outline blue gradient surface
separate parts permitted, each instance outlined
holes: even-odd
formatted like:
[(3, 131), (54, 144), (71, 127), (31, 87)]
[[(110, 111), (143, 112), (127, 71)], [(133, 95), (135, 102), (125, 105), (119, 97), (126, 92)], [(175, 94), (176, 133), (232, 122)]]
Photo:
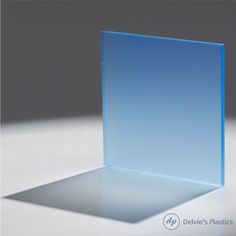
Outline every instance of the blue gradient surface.
[(105, 165), (151, 173), (181, 179), (186, 179), (220, 186), (224, 184), (224, 48), (223, 44), (212, 43), (157, 37), (104, 31), (102, 35), (102, 70), (103, 92), (104, 146)]

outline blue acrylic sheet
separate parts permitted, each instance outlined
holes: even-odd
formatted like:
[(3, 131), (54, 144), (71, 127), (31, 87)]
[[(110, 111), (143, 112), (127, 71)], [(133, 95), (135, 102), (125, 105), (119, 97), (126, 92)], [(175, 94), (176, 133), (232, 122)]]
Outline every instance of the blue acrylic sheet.
[(102, 32), (103, 94), (103, 103), (105, 165), (178, 178), (218, 185), (222, 185), (224, 181), (223, 166), (223, 150), (224, 134), (223, 125), (224, 121), (223, 102), (223, 80), (224, 46), (220, 44), (141, 35), (111, 32)]
[(175, 206), (216, 189), (224, 184), (224, 48), (223, 44), (184, 40), (151, 36), (112, 32), (102, 32), (102, 81), (104, 144), (104, 167), (69, 178), (12, 195), (7, 198), (72, 211), (133, 223), (167, 210)]

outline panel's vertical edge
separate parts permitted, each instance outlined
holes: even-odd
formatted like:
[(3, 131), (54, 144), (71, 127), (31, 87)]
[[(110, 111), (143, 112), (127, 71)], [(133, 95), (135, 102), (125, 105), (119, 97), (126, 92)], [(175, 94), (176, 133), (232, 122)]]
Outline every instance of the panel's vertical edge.
[(220, 51), (221, 55), (220, 54), (221, 65), (221, 69), (220, 67), (221, 73), (221, 185), (222, 187), (225, 183), (225, 54), (224, 45), (221, 45), (220, 47)]
[(102, 94), (102, 116), (103, 134), (103, 164), (106, 165), (106, 100), (106, 92), (105, 69), (105, 54), (104, 49), (105, 51), (104, 38), (104, 34), (106, 34), (102, 31), (100, 32), (101, 46), (101, 70)]

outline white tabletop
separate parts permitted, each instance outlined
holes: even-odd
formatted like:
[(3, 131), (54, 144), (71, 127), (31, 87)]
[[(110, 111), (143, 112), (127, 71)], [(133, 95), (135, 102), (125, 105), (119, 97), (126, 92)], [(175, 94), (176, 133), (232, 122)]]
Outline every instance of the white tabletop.
[[(100, 235), (104, 236), (109, 235), (174, 235), (236, 235), (236, 144), (236, 122), (229, 119), (226, 123), (226, 185), (222, 188), (175, 207), (165, 212), (156, 215), (134, 224), (78, 213), (7, 199), (2, 199), (2, 235), (5, 236), (48, 236), (63, 236), (67, 235), (74, 236)], [(28, 189), (78, 174), (103, 166), (102, 141), (102, 123), (100, 117), (86, 117), (82, 118), (63, 119), (44, 121), (38, 121), (5, 125), (2, 129), (2, 196), (4, 196)], [(181, 223), (178, 229), (170, 231), (164, 228), (162, 221), (164, 216), (171, 211), (176, 214), (181, 218)], [(233, 221), (233, 225), (184, 225), (182, 220), (200, 220), (204, 218), (208, 220), (212, 219)]]

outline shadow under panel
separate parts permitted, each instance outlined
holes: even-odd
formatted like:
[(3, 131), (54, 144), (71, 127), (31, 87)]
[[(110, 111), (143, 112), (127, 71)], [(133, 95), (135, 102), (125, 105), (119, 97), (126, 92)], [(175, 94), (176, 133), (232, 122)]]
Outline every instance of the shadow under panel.
[(76, 212), (132, 223), (140, 221), (151, 216), (162, 212), (175, 206), (211, 191), (217, 188), (217, 186), (181, 180), (128, 170), (118, 168), (104, 167), (59, 181), (7, 196), (7, 198), (20, 201)]

